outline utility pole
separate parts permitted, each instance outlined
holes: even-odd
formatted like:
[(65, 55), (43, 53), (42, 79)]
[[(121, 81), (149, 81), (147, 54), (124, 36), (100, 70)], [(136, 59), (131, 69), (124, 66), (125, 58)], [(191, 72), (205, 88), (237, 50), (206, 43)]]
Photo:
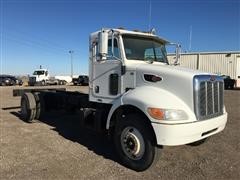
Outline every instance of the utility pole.
[(69, 51), (71, 58), (71, 78), (73, 78), (73, 55), (74, 51), (72, 50)]
[(149, 18), (148, 31), (152, 30), (151, 29), (151, 25), (152, 13), (152, 4), (151, 0), (149, 2)]
[(189, 47), (188, 51), (190, 52), (192, 47), (192, 24), (190, 27), (189, 40)]

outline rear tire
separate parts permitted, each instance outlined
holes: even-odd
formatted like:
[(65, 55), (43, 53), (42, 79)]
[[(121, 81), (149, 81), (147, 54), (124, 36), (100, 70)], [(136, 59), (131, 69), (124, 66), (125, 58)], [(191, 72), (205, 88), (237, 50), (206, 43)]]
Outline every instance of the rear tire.
[(156, 144), (153, 132), (148, 123), (143, 117), (138, 114), (130, 114), (122, 118), (118, 121), (115, 128), (114, 139), (115, 147), (118, 154), (122, 163), (126, 166), (136, 171), (143, 171), (156, 163), (159, 157), (160, 149), (156, 145)]
[(36, 101), (34, 95), (31, 93), (26, 93), (22, 96), (21, 101), (21, 115), (22, 119), (26, 121), (27, 122), (33, 122), (34, 118), (35, 120), (36, 110)]
[(62, 84), (60, 85), (66, 85), (67, 82), (64, 80), (62, 80)]
[(43, 116), (45, 110), (45, 106), (44, 102), (43, 95), (39, 93), (34, 93), (34, 97), (36, 102), (36, 112), (35, 119), (39, 120), (40, 118), (41, 120), (42, 114)]

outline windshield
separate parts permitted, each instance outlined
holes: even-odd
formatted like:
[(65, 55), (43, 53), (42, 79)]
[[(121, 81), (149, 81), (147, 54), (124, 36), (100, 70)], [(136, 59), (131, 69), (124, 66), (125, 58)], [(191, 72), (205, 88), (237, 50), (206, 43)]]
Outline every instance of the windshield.
[(132, 60), (152, 61), (162, 62), (164, 63), (168, 63), (167, 59), (167, 55), (166, 51), (165, 46), (164, 44), (158, 41), (151, 38), (144, 37), (140, 37), (128, 35), (123, 35), (123, 40), (126, 58)]
[(34, 71), (33, 75), (43, 75), (44, 73), (44, 71)]

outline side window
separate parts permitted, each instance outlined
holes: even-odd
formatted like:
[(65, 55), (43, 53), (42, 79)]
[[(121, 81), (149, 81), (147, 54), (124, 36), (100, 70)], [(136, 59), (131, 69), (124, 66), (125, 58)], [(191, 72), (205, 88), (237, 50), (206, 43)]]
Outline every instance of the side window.
[(155, 48), (156, 58), (158, 60), (162, 60), (163, 59), (163, 55), (162, 52), (161, 47), (157, 47)]
[(95, 42), (93, 42), (91, 47), (92, 49), (91, 54), (94, 61), (96, 61), (100, 60), (99, 52), (99, 48), (98, 43), (96, 40)]
[[(120, 51), (118, 45), (117, 39), (114, 39), (114, 49), (113, 50), (114, 56), (120, 58)], [(111, 56), (112, 56), (112, 39), (109, 39), (108, 42), (108, 55)]]
[(146, 49), (144, 55), (144, 59), (149, 60), (150, 59), (154, 59), (155, 57), (153, 48), (148, 48), (150, 49)]

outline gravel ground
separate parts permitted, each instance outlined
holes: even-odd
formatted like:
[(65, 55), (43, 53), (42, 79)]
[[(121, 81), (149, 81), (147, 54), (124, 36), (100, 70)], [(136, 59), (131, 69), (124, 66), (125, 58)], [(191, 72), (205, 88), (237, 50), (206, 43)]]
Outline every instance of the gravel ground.
[[(104, 137), (89, 130), (83, 129), (79, 127), (78, 114), (74, 115), (61, 113), (57, 115), (55, 114), (48, 114), (43, 120), (33, 123), (26, 123), (19, 118), (19, 111), (20, 97), (12, 97), (12, 89), (17, 87), (0, 87), (0, 179), (102, 179), (202, 179), (240, 179), (240, 97), (240, 90), (234, 90), (225, 91), (225, 100), (226, 108), (229, 114), (228, 122), (224, 131), (212, 137), (205, 143), (198, 147), (194, 147), (187, 145), (172, 147), (164, 147), (161, 157), (156, 166), (146, 171), (139, 173), (126, 168), (118, 163), (117, 157), (114, 151), (113, 143)], [(73, 91), (87, 91), (87, 87), (81, 87), (67, 86), (67, 89)]]

